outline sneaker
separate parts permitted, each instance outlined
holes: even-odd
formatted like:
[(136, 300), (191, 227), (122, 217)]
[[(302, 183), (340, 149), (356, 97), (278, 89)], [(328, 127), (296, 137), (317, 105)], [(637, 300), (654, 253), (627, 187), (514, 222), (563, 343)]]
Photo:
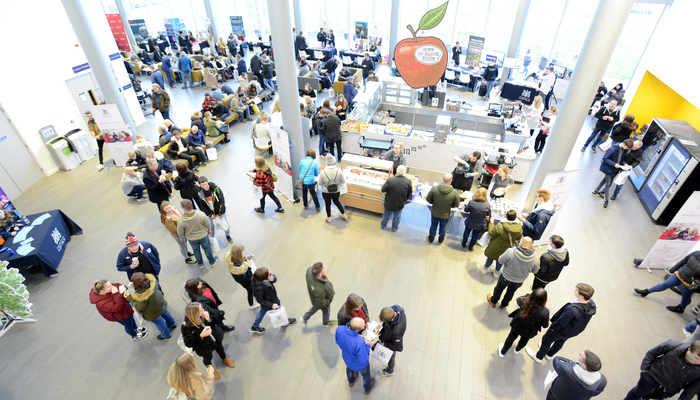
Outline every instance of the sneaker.
[(185, 259), (185, 263), (188, 264), (195, 264), (197, 263), (195, 259), (191, 257), (189, 257)]
[(188, 257), (194, 257), (194, 253), (193, 252), (189, 252), (187, 253)]
[(139, 332), (143, 332), (147, 331), (147, 328), (142, 326), (143, 327), (137, 327), (136, 331)]
[(430, 241), (429, 236), (428, 234), (426, 237), (426, 241), (427, 240), (429, 244), (434, 244), (432, 243), (434, 242)]
[(477, 266), (476, 269), (483, 274), (486, 274), (488, 272), (488, 268), (479, 266)]
[(492, 271), (492, 274), (494, 278), (498, 279), (500, 275), (500, 273), (501, 272), (493, 270), (495, 271)]
[(262, 209), (258, 207), (254, 209), (255, 212), (259, 213), (263, 213), (266, 212)]
[(582, 148), (581, 149), (580, 151), (582, 152), (585, 152), (586, 148), (584, 147)]
[(229, 236), (231, 235), (227, 235), (226, 238), (229, 243), (229, 244), (233, 244), (233, 239)]
[(298, 321), (294, 318), (289, 318), (288, 320), (288, 324), (284, 326), (291, 326), (296, 324), (297, 322)]
[(684, 329), (683, 328), (683, 333), (686, 339), (689, 339), (692, 335), (692, 333)]
[(146, 331), (140, 331), (136, 333), (138, 334), (137, 335), (132, 337), (133, 340), (140, 340), (145, 338), (146, 336), (147, 338), (148, 332)]
[(504, 343), (499, 343), (498, 348), (498, 354), (500, 358), (504, 358), (504, 354), (502, 352), (503, 346), (504, 348)]
[(330, 327), (338, 324), (338, 321), (336, 320), (330, 320), (327, 324), (323, 324), (323, 327)]
[(105, 166), (102, 164), (100, 164), (95, 167), (99, 170), (100, 170), (104, 168)]
[(487, 294), (487, 300), (489, 304), (492, 308), (494, 308), (496, 307), (496, 303), (491, 302), (492, 294), (488, 293), (490, 294)]
[(515, 349), (514, 347), (514, 352), (515, 354), (519, 354), (520, 352), (520, 350), (517, 350), (517, 346)]
[(283, 213), (286, 211), (282, 208), (278, 208), (274, 210), (276, 211), (275, 212), (279, 213)]
[(392, 371), (391, 372), (387, 371), (387, 368), (386, 368), (384, 369), (378, 373), (377, 372), (377, 376), (383, 377), (387, 377), (394, 376), (396, 372)]
[(256, 302), (254, 302), (253, 305), (249, 306), (249, 310), (250, 309), (252, 310), (260, 307), (260, 304)]
[(553, 356), (545, 355), (545, 357), (546, 359), (551, 361), (554, 357)]
[(139, 202), (147, 201), (148, 199), (146, 197), (142, 197), (140, 198), (136, 198), (136, 201)]
[(597, 152), (594, 146), (591, 150), (593, 152), (591, 153), (596, 153)]
[(608, 200), (607, 202), (606, 200), (603, 204), (603, 208), (607, 208), (609, 204)]
[(173, 336), (167, 337), (163, 337), (160, 335), (158, 335), (157, 338), (159, 340), (166, 340), (171, 338)]
[(265, 329), (261, 327), (257, 328), (257, 329), (251, 326), (249, 330), (251, 332), (255, 334), (263, 334), (265, 331)]
[(202, 269), (204, 268), (204, 264), (202, 263), (203, 264), (199, 264), (199, 268)]
[(542, 360), (538, 358), (537, 359), (536, 352), (528, 346), (525, 347), (526, 352), (536, 363), (541, 364), (542, 362)]
[(220, 256), (217, 255), (213, 258), (215, 258), (213, 263), (210, 263), (211, 266), (213, 266), (217, 264), (220, 259)]
[(597, 191), (593, 191), (592, 194), (595, 196), (602, 198), (604, 198), (603, 194), (602, 193)]

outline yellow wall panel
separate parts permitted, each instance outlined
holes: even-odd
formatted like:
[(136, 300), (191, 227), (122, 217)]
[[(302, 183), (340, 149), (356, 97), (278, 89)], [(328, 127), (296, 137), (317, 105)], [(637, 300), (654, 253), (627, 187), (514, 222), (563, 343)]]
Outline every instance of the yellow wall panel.
[(700, 131), (700, 110), (664, 83), (651, 73), (647, 71), (644, 76), (626, 112), (626, 113), (635, 115), (635, 120), (641, 126), (650, 123), (653, 117), (687, 121), (696, 129)]

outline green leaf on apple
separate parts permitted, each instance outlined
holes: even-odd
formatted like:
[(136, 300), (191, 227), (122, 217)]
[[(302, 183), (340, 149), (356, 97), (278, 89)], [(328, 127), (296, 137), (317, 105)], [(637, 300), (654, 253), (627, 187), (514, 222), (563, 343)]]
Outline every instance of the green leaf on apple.
[(435, 28), (442, 20), (445, 15), (449, 1), (446, 1), (444, 4), (427, 12), (421, 19), (418, 30), (427, 30)]

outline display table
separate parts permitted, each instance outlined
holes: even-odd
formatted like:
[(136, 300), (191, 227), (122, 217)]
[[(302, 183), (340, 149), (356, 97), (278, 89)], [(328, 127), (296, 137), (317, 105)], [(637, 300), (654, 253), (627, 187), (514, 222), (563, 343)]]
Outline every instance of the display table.
[(533, 102), (538, 90), (536, 87), (531, 86), (521, 83), (506, 82), (503, 87), (499, 97), (510, 100), (515, 101), (520, 101), (527, 105), (531, 105)]
[(7, 251), (0, 252), (0, 260), (9, 261), (9, 267), (21, 269), (39, 265), (44, 275), (50, 278), (58, 273), (57, 269), (63, 257), (67, 243), (71, 240), (71, 235), (81, 235), (83, 230), (60, 210), (53, 210), (48, 212), (30, 215), (26, 216), (31, 226), (33, 222), (44, 215), (49, 213), (49, 217), (39, 224), (32, 227), (26, 237), (26, 241), (32, 239), (30, 245), (35, 248), (25, 255), (20, 255), (19, 250), (21, 242), (15, 242), (13, 237), (2, 247), (11, 249), (15, 254), (10, 256)]
[[(341, 194), (341, 201), (343, 205), (373, 212), (383, 214), (384, 210), (383, 199), (384, 193), (381, 192), (381, 187), (388, 177), (390, 171), (392, 170), (393, 162), (368, 157), (364, 157), (351, 154), (344, 154), (341, 160), (341, 168), (345, 175), (347, 187), (347, 193)], [(360, 174), (352, 174), (354, 170), (362, 170), (369, 174), (374, 174), (370, 177), (363, 181)]]
[(320, 61), (327, 61), (337, 53), (336, 49), (332, 47), (307, 47), (304, 51), (308, 54), (308, 58), (312, 59), (317, 60), (317, 59), (313, 53), (317, 51), (321, 52), (325, 55)]
[[(358, 57), (363, 58), (365, 54), (368, 54), (370, 57), (375, 63), (379, 61), (379, 53), (377, 52), (372, 52), (368, 51), (366, 52), (351, 50), (341, 50), (340, 52), (340, 56), (342, 57), (346, 56), (350, 57), (353, 61), (353, 62), (357, 62), (356, 57)], [(358, 64), (361, 64), (361, 59), (360, 61)]]

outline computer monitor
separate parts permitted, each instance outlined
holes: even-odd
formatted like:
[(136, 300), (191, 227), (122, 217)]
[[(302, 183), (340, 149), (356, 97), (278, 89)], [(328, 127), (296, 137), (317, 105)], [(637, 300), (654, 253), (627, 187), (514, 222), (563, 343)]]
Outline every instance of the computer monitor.
[(502, 110), (502, 104), (498, 103), (490, 103), (488, 107), (488, 111), (494, 113), (500, 113)]

